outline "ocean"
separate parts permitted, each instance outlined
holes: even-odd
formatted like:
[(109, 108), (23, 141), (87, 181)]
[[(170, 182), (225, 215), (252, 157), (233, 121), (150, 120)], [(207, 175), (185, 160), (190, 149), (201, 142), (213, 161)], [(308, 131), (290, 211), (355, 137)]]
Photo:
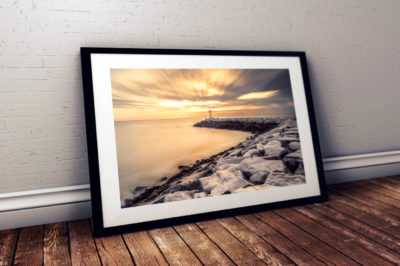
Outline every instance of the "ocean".
[(247, 132), (193, 127), (193, 125), (202, 119), (169, 119), (167, 120), (129, 121), (119, 122), (115, 122), (118, 167), (119, 177), (119, 184), (121, 196), (121, 201), (132, 197), (132, 191), (139, 186), (149, 186), (154, 185), (160, 181), (163, 177), (170, 177), (179, 172), (177, 166), (184, 165), (189, 165), (194, 163), (198, 160), (205, 159), (236, 145), (245, 140), (251, 134)]

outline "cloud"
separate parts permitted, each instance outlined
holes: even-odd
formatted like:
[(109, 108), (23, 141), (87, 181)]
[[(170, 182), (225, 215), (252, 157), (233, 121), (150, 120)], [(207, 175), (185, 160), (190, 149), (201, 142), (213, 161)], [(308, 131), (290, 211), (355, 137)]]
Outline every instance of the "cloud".
[(275, 90), (273, 91), (255, 92), (248, 93), (240, 96), (236, 99), (240, 100), (257, 99), (264, 99), (269, 98), (279, 93), (279, 90)]
[(211, 108), (216, 115), (223, 116), (269, 116), (274, 115), (278, 116), (294, 113), (293, 107), (287, 104), (293, 102), (291, 91), (290, 79), (288, 70), (276, 69), (111, 69), (111, 83), (113, 99), (114, 113), (115, 120), (132, 120), (178, 118), (206, 115)]

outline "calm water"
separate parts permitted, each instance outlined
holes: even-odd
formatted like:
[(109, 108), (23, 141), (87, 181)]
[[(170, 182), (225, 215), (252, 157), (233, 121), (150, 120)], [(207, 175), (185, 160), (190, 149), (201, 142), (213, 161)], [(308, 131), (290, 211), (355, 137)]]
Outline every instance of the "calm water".
[(200, 159), (204, 159), (236, 145), (243, 141), (252, 134), (246, 132), (227, 130), (200, 128), (196, 128), (192, 126), (200, 119), (173, 119), (170, 120), (132, 121), (115, 123), (119, 175), (121, 196), (121, 200), (132, 196), (131, 191), (138, 186), (147, 186), (156, 184), (161, 178), (173, 176), (178, 173), (178, 165), (189, 165)]

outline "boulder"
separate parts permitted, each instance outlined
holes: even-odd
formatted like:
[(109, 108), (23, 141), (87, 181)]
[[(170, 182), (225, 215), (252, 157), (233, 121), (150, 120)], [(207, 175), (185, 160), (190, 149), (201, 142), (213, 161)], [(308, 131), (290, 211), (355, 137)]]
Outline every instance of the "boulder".
[(300, 142), (296, 141), (292, 141), (294, 142), (290, 142), (288, 145), (288, 148), (293, 151), (296, 151), (300, 149)]
[(275, 187), (273, 186), (268, 185), (262, 184), (264, 185), (259, 185), (249, 186), (244, 188), (240, 188), (234, 191), (233, 193), (245, 192), (252, 191), (261, 190)]
[(246, 177), (250, 178), (250, 177), (258, 172), (266, 172), (270, 173), (275, 172), (283, 172), (287, 169), (281, 160), (266, 160), (259, 157), (255, 157), (253, 158), (248, 158), (242, 161), (243, 162), (239, 165), (239, 169), (244, 173)]
[(204, 191), (208, 194), (217, 186), (220, 184), (220, 177), (215, 174), (212, 175), (207, 177), (200, 178), (199, 181), (201, 185), (203, 191)]
[(250, 182), (257, 184), (263, 184), (270, 173), (266, 171), (261, 171), (259, 172), (258, 172), (252, 175), (249, 179)]
[(194, 194), (194, 199), (198, 198), (202, 198), (207, 196), (207, 193), (203, 192), (199, 192)]
[(298, 150), (298, 151), (287, 154), (283, 159), (283, 160), (290, 171), (292, 172), (296, 171), (296, 170), (300, 163), (302, 163), (302, 155), (300, 150)]
[(280, 142), (276, 140), (272, 140), (267, 143), (267, 144), (263, 146), (264, 152), (264, 158), (269, 159), (275, 158), (279, 158), (283, 156), (285, 154), (286, 150), (282, 147)]
[(169, 193), (171, 194), (166, 194), (164, 198), (164, 202), (168, 202), (184, 200), (193, 199), (194, 192), (192, 191), (177, 191), (179, 192)]
[(244, 157), (250, 157), (259, 156), (261, 155), (259, 151), (256, 149), (250, 149), (252, 150), (248, 150), (243, 156)]
[(295, 174), (305, 175), (304, 166), (302, 162), (300, 163), (299, 164), (296, 170), (295, 169)]
[(254, 185), (246, 181), (243, 177), (237, 176), (231, 176), (231, 178), (224, 178), (221, 180), (221, 184), (216, 187), (211, 191), (210, 195), (213, 196), (228, 194), (229, 194), (238, 189)]
[(264, 155), (264, 148), (262, 144), (260, 143), (259, 142), (256, 146), (256, 148), (260, 155)]
[(303, 175), (292, 174), (284, 173), (279, 174), (277, 173), (273, 173), (268, 176), (264, 184), (266, 185), (277, 186), (285, 186), (298, 184), (302, 184), (306, 183), (305, 176)]

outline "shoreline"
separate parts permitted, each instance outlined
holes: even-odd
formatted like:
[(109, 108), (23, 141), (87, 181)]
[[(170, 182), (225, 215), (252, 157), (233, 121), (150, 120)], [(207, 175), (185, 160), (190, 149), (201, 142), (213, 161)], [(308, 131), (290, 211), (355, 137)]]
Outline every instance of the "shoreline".
[(269, 187), (305, 183), (304, 170), (302, 166), (302, 161), (298, 136), (296, 120), (288, 118), (284, 119), (250, 118), (235, 118), (231, 119), (209, 118), (195, 124), (194, 127), (202, 127), (252, 132), (254, 134), (237, 145), (205, 159), (197, 160), (194, 164), (187, 166), (179, 166), (179, 172), (171, 177), (161, 179), (158, 184), (146, 187), (136, 187), (132, 192), (134, 197), (125, 200), (123, 208), (158, 203), (220, 195), (266, 188)]

